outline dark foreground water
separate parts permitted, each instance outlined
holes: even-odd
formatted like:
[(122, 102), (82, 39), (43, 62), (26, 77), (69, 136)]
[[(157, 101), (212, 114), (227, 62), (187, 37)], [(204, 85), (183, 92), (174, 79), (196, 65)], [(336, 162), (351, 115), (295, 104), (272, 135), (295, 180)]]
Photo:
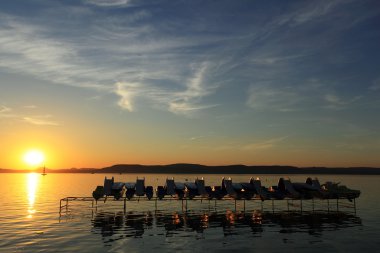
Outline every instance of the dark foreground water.
[[(335, 201), (330, 201), (329, 206), (326, 201), (306, 201), (302, 203), (303, 213), (299, 212), (301, 203), (297, 201), (290, 202), (290, 212), (287, 212), (287, 201), (275, 202), (273, 211), (272, 201), (252, 201), (248, 202), (238, 201), (235, 208), (234, 201), (215, 202), (203, 201), (188, 201), (187, 210), (182, 208), (182, 201), (158, 201), (156, 209), (154, 201), (131, 201), (126, 203), (126, 211), (123, 210), (123, 202), (109, 201), (105, 203), (99, 202), (97, 206), (92, 207), (91, 202), (73, 202), (59, 214), (59, 199), (69, 196), (91, 196), (92, 190), (103, 183), (104, 174), (51, 174), (44, 176), (37, 174), (1, 174), (0, 195), (0, 252), (172, 252), (323, 252), (356, 252), (363, 251), (380, 252), (380, 176), (317, 176), (322, 183), (329, 180), (342, 182), (351, 188), (360, 189), (363, 195), (356, 201), (356, 213), (348, 201), (341, 201), (338, 212)], [(147, 185), (163, 185), (168, 175), (151, 175), (145, 175)], [(264, 186), (276, 185), (280, 175), (260, 175)], [(207, 185), (220, 185), (221, 175), (203, 175)], [(116, 181), (135, 181), (137, 175), (114, 174)], [(248, 181), (251, 175), (225, 175), (230, 177), (236, 182)], [(179, 181), (194, 180), (194, 175), (178, 175), (174, 178)], [(306, 175), (292, 175), (290, 180), (300, 182), (305, 181)]]

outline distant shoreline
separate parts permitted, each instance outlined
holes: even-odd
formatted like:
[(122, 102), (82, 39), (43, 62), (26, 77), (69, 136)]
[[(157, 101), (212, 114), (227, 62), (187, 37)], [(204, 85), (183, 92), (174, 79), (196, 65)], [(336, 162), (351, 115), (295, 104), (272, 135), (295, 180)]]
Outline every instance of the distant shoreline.
[[(46, 173), (89, 173), (93, 174), (120, 173), (143, 174), (313, 174), (362, 175), (380, 175), (380, 168), (366, 167), (301, 167), (276, 165), (270, 166), (257, 166), (235, 165), (214, 166), (210, 166), (195, 164), (182, 164), (160, 165), (149, 165), (127, 164), (119, 164), (99, 169), (93, 168), (82, 168), (60, 169), (47, 169)], [(19, 173), (40, 172), (40, 170), (24, 170), (4, 169), (0, 169), (0, 173)]]

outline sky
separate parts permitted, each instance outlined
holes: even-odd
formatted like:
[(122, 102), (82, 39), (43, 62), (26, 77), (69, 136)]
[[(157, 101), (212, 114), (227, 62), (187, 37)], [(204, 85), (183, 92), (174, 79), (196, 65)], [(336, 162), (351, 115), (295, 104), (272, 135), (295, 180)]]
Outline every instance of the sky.
[(103, 167), (121, 163), (138, 164), (198, 163), (208, 165), (240, 164), (253, 165), (335, 166), (380, 166), (380, 2), (364, 0), (300, 1), (162, 1), (118, 0), (3, 0), (0, 6), (0, 168), (25, 169), (22, 157), (27, 150), (38, 149), (44, 152), (46, 168)]

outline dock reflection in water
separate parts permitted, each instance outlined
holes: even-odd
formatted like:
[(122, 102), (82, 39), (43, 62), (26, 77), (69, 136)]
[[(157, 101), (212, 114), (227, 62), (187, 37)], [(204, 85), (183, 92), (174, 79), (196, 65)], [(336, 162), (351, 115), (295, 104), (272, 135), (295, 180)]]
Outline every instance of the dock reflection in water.
[(318, 236), (322, 235), (324, 231), (334, 231), (362, 225), (361, 219), (353, 214), (341, 212), (301, 214), (289, 212), (274, 213), (257, 211), (247, 212), (239, 212), (225, 211), (227, 212), (191, 213), (187, 212), (180, 213), (176, 212), (172, 213), (162, 212), (131, 212), (127, 213), (119, 212), (100, 212), (94, 213), (92, 220), (92, 232), (96, 234), (101, 234), (105, 244), (128, 237), (140, 238), (144, 236), (156, 236), (173, 237), (177, 235), (184, 236), (194, 236), (194, 234), (201, 234), (200, 238), (205, 238), (205, 231), (209, 229), (211, 233), (223, 233), (224, 237), (249, 233), (255, 237), (260, 237), (266, 232), (289, 233), (307, 233), (314, 236)]

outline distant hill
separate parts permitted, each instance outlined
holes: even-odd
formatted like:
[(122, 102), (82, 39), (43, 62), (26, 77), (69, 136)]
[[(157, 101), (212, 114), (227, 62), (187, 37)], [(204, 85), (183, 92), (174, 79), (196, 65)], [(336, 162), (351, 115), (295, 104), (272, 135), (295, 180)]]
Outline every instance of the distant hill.
[[(361, 175), (380, 175), (380, 168), (362, 167), (333, 168), (321, 167), (300, 167), (275, 165), (271, 166), (257, 166), (235, 165), (213, 166), (209, 166), (197, 164), (193, 164), (179, 163), (180, 164), (160, 165), (150, 165), (128, 164), (119, 164), (99, 169), (91, 168), (81, 168), (61, 169), (55, 170), (47, 169), (47, 173), (133, 173), (146, 174), (150, 173), (163, 174), (254, 174), (323, 174), (338, 174)], [(0, 173), (21, 173), (30, 172), (30, 170), (12, 170), (0, 169)]]

